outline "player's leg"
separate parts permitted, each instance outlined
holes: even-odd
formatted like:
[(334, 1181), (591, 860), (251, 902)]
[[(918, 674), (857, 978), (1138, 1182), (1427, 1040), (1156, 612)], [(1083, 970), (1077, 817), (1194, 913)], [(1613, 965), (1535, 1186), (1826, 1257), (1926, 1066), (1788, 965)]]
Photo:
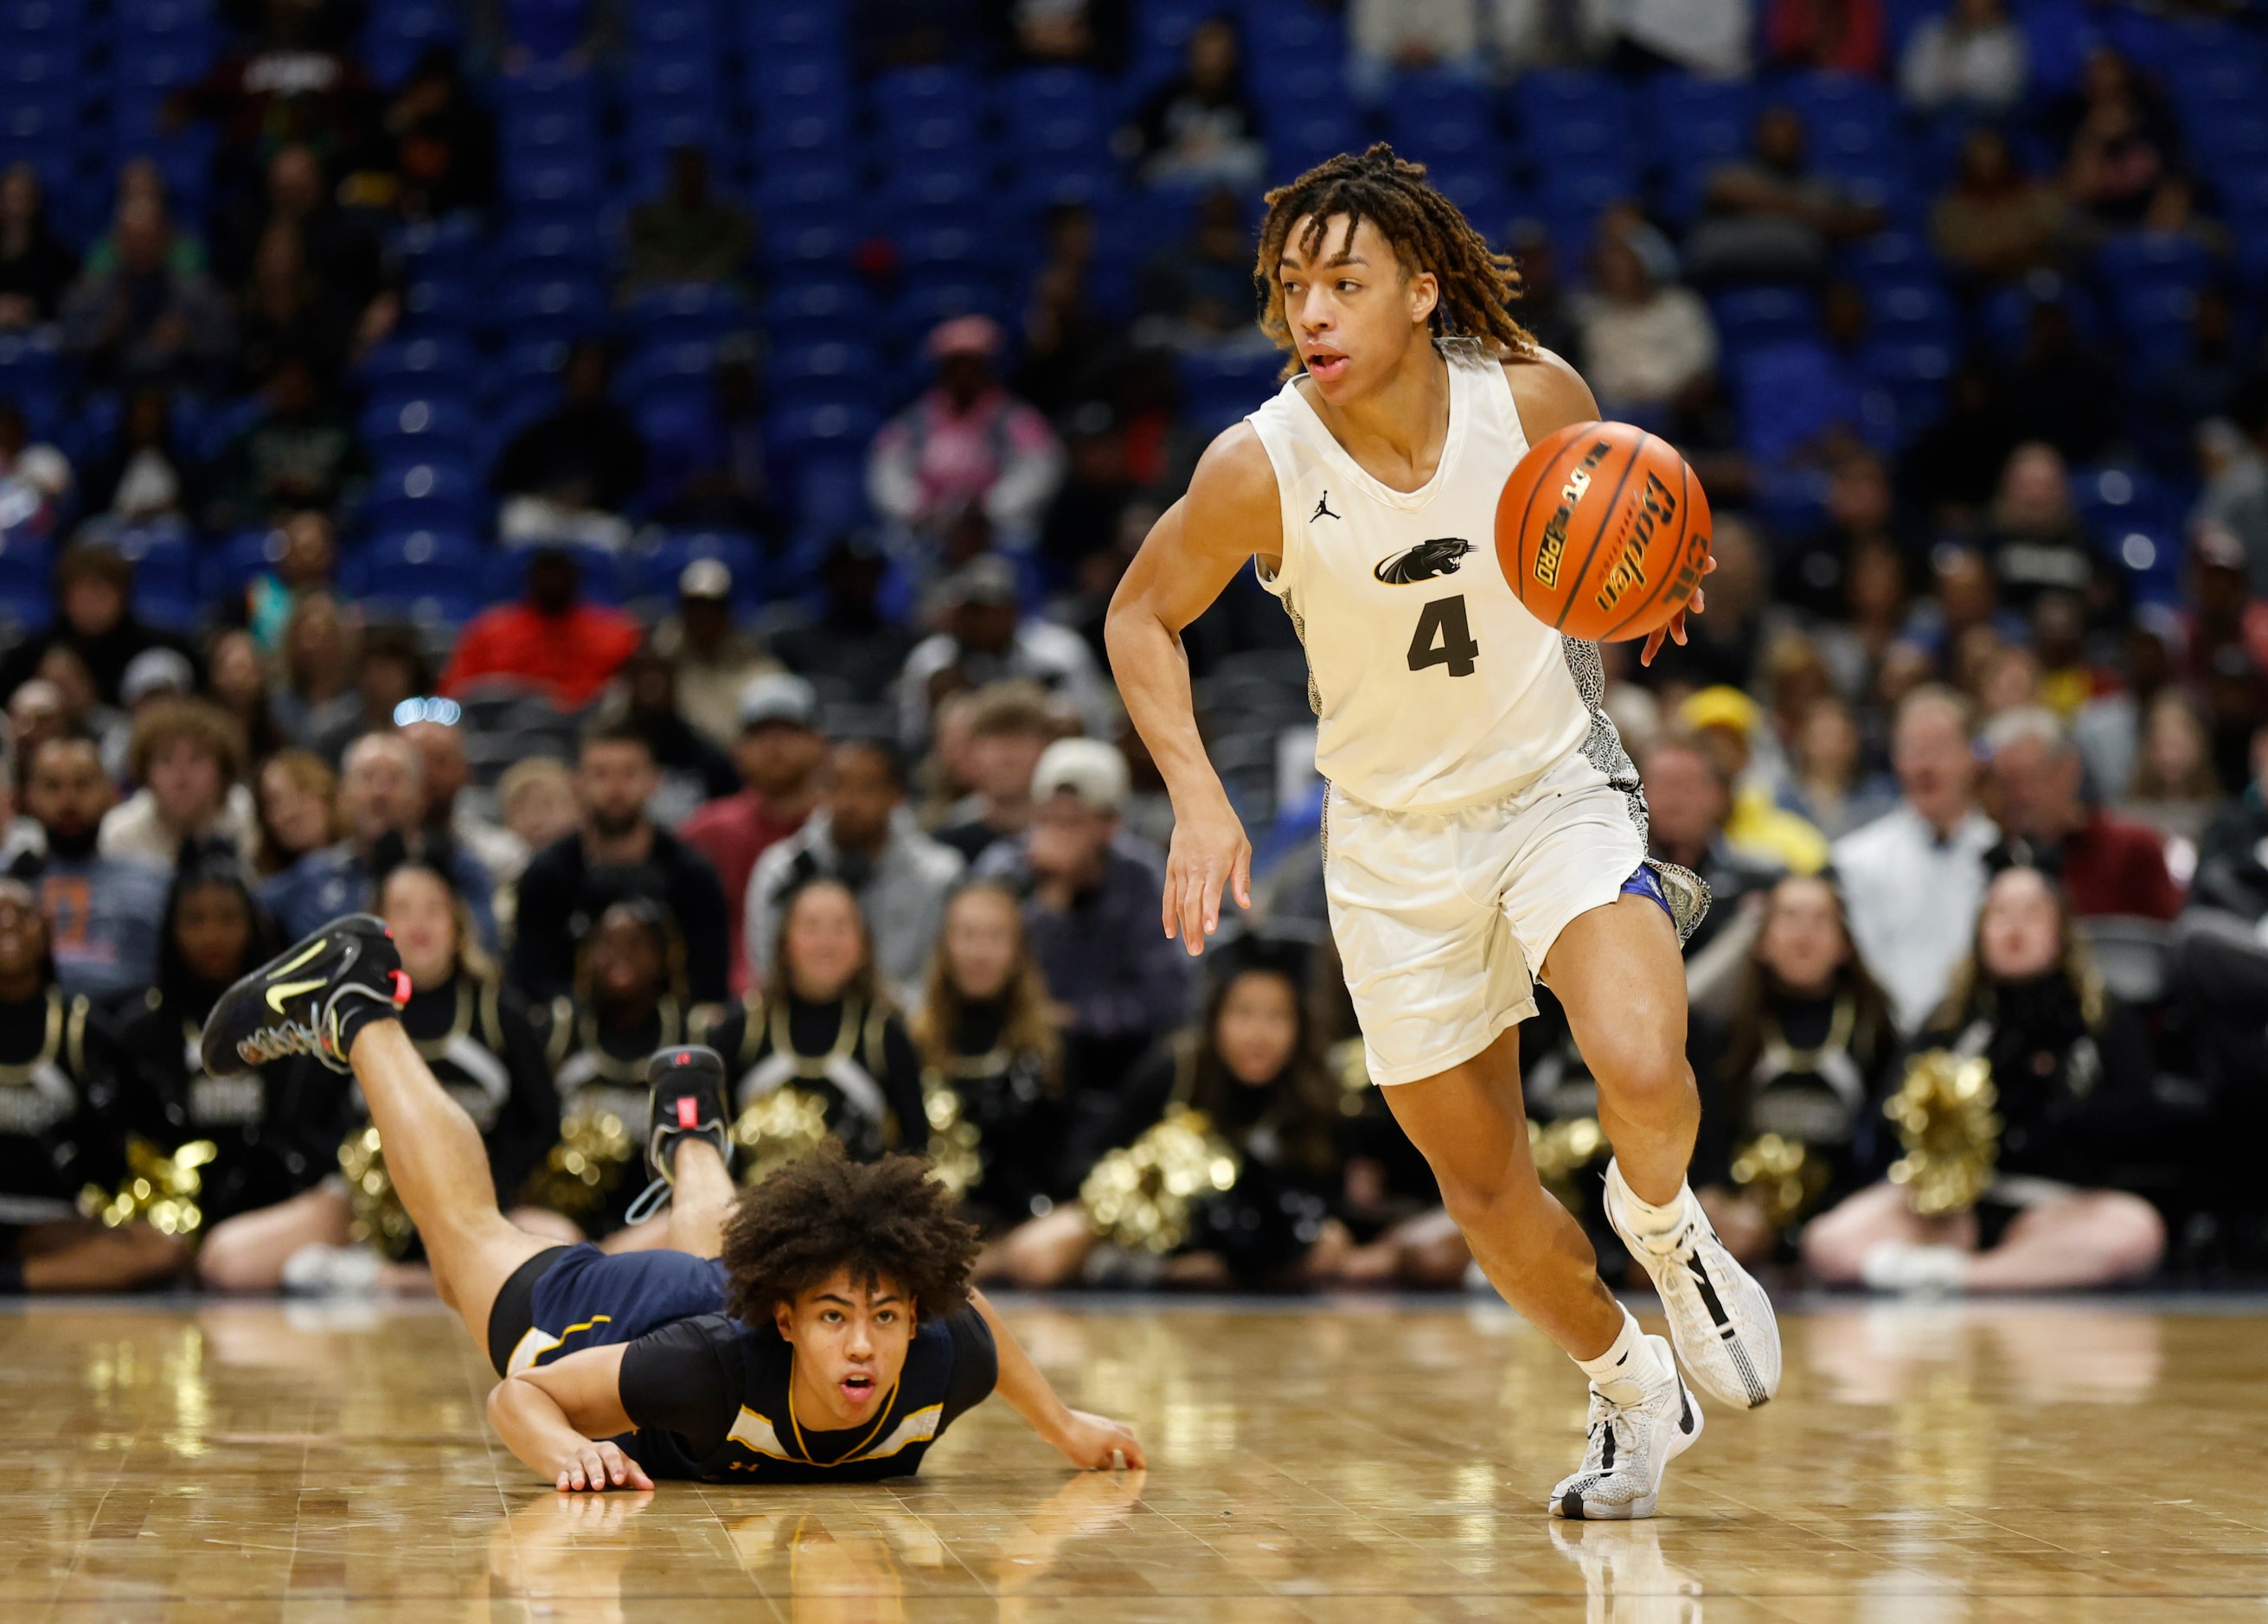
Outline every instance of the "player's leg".
[(1387, 1086), (1385, 1097), (1397, 1121), (1432, 1169), (1445, 1205), (1483, 1272), (1510, 1304), (1579, 1361), (1594, 1358), (1613, 1346), (1624, 1326), (1624, 1312), (1598, 1275), (1594, 1252), (1573, 1216), (1543, 1188), (1532, 1162), (1519, 1078), (1516, 1029), (1500, 1033), (1482, 1054), (1428, 1078)]
[(293, 1054), (307, 1054), (354, 1076), (383, 1143), (389, 1178), (424, 1242), (438, 1290), (478, 1340), (485, 1341), (490, 1312), (498, 1289), (524, 1262), (550, 1245), (513, 1227), (498, 1209), (485, 1146), (474, 1122), (436, 1081), (396, 1017), (408, 986), (384, 922), (366, 915), (336, 920), (236, 983), (217, 1003), (204, 1029), (202, 1060), (210, 1075), (225, 1076)]
[[(1566, 1011), (1573, 1037), (1597, 1083), (1600, 1121), (1616, 1152), (1606, 1177), (1606, 1213), (1660, 1294), (1676, 1352), (1697, 1386), (1719, 1400), (1750, 1409), (1769, 1400), (1778, 1386), (1782, 1356), (1776, 1319), (1767, 1293), (1721, 1243), (1685, 1179), (1698, 1121), (1698, 1099), (1686, 1054), (1685, 986), (1676, 931), (1648, 870), (1617, 882), (1609, 867), (1594, 888), (1619, 888), (1565, 920), (1543, 952), (1544, 977)], [(1595, 851), (1587, 825), (1572, 819), (1534, 860), (1540, 870), (1624, 861)]]
[(1543, 1187), (1530, 1156), (1518, 1078), (1516, 1034), (1507, 1030), (1478, 1056), (1431, 1077), (1387, 1087), (1387, 1098), (1398, 1121), (1434, 1171), (1447, 1208), (1483, 1271), (1508, 1302), (1568, 1352), (1592, 1383), (1587, 1452), (1577, 1471), (1555, 1488), (1548, 1507), (1565, 1517), (1621, 1519), (1652, 1516), (1667, 1464), (1699, 1437), (1702, 1420), (1663, 1339), (1646, 1335), (1600, 1279), (1590, 1242), (1571, 1213)]
[(1962, 1214), (1951, 1218), (1926, 1219), (1913, 1212), (1907, 1189), (1885, 1180), (1861, 1189), (1811, 1220), (1804, 1228), (1800, 1246), (1806, 1268), (1823, 1284), (1858, 1284), (1864, 1279), (1867, 1259), (1880, 1248), (1973, 1251), (1977, 1240), (1973, 1215)]
[(666, 1247), (704, 1259), (721, 1255), (723, 1226), (737, 1199), (737, 1190), (723, 1155), (713, 1143), (688, 1134), (676, 1138), (671, 1146), (674, 1190), (665, 1229)]
[(2153, 1270), (2163, 1254), (2167, 1236), (2163, 1219), (2148, 1202), (2126, 1192), (2089, 1189), (2029, 1207), (2011, 1221), (1999, 1246), (1968, 1258), (1966, 1287), (1977, 1291), (2073, 1290), (2136, 1278)]
[(349, 1195), (337, 1180), (329, 1180), (273, 1205), (238, 1214), (214, 1226), (197, 1253), (199, 1281), (210, 1290), (234, 1292), (273, 1291), (284, 1279), (286, 1261), (305, 1246), (340, 1247), (350, 1244), (352, 1214)]
[(387, 1173), (423, 1239), (438, 1291), (476, 1338), (483, 1338), (498, 1288), (528, 1259), (557, 1245), (512, 1225), (497, 1206), (486, 1147), (474, 1122), (436, 1080), (398, 1020), (372, 1020), (357, 1035), (347, 1057), (385, 1148)]

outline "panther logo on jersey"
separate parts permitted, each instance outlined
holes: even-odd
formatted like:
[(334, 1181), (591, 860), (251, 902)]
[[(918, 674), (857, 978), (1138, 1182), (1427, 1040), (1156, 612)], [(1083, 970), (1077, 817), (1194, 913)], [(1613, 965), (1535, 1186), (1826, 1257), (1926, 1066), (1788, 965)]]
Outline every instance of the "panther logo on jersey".
[(1383, 584), (1396, 584), (1418, 583), (1457, 572), (1463, 558), (1474, 551), (1474, 544), (1462, 537), (1429, 540), (1381, 562), (1373, 571), (1374, 578)]

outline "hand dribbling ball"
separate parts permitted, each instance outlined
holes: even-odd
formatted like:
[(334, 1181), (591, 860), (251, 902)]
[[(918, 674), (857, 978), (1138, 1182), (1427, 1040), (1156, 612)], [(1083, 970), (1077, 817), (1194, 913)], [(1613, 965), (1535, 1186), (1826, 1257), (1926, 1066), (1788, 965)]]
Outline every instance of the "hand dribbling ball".
[(1669, 443), (1629, 423), (1590, 422), (1565, 426), (1533, 447), (1507, 478), (1496, 514), (1497, 550), (1506, 579), (1527, 608), (1546, 625), (1580, 640), (1609, 641), (1646, 637), (1684, 609), (1703, 577), (1711, 547), (1711, 513), (1698, 479)]

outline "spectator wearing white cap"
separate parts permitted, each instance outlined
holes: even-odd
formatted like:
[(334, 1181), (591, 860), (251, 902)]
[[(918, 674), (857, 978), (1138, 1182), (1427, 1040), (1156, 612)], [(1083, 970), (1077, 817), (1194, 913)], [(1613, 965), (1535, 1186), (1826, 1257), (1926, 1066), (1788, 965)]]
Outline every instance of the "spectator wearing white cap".
[(934, 707), (948, 694), (1011, 680), (1025, 680), (1071, 705), (1089, 734), (1107, 733), (1114, 718), (1111, 705), (1091, 650), (1076, 632), (1051, 621), (1020, 614), (1014, 567), (998, 555), (982, 555), (961, 567), (945, 583), (943, 626), (910, 652), (897, 685), (900, 738), (909, 753), (919, 754), (928, 747)]
[(907, 805), (904, 760), (887, 739), (850, 738), (836, 742), (829, 754), (819, 806), (795, 834), (771, 846), (755, 863), (746, 894), (744, 937), (748, 964), (759, 982), (771, 974), (785, 905), (800, 886), (821, 877), (839, 881), (856, 896), (871, 935), (876, 971), (901, 1006), (911, 1008), (920, 998), (920, 979), (942, 923), (946, 898), (965, 871), (960, 855), (922, 832)]
[(1059, 739), (1042, 753), (1034, 774), (1032, 824), (1023, 836), (995, 845), (978, 866), (977, 878), (1002, 879), (1023, 897), (1033, 956), (1042, 968), (1064, 1040), (1064, 1075), (1071, 1087), (1073, 1142), (1108, 1116), (1115, 1091), (1130, 1066), (1157, 1038), (1172, 1030), (1189, 1014), (1189, 959), (1159, 928), (1157, 900), (1160, 866), (1138, 854), (1123, 833), (1121, 816), (1129, 794), (1129, 771), (1119, 750), (1097, 739)]
[(972, 505), (979, 508), (1002, 545), (1016, 549), (1031, 544), (1049, 502), (1064, 476), (1064, 452), (1044, 418), (1031, 406), (1012, 396), (998, 378), (994, 365), (1005, 338), (998, 325), (986, 316), (972, 315), (948, 320), (932, 331), (925, 348), (939, 367), (936, 385), (881, 429), (870, 450), (866, 486), (874, 506), (897, 528), (896, 540), (912, 554)]
[(737, 702), (739, 729), (732, 750), (745, 787), (732, 795), (711, 801), (693, 812), (680, 827), (680, 837), (706, 857), (717, 872), (725, 896), (733, 956), (731, 982), (736, 995), (749, 987), (744, 914), (749, 878), (764, 851), (800, 830), (817, 804), (819, 775), (827, 755), (826, 741), (815, 726), (817, 695), (810, 682), (784, 672), (756, 674), (743, 686)]
[(677, 610), (655, 628), (652, 648), (675, 665), (677, 706), (683, 718), (714, 744), (729, 749), (740, 727), (739, 705), (750, 680), (780, 668), (756, 637), (733, 625), (733, 603), (735, 580), (730, 567), (719, 559), (703, 557), (691, 560), (679, 575)]

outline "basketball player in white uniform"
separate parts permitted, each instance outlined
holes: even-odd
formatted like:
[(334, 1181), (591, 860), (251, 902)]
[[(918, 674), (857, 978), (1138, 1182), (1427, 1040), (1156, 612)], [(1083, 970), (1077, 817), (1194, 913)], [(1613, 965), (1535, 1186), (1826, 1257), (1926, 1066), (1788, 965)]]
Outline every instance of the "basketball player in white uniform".
[[(1592, 1381), (1588, 1448), (1580, 1469), (1554, 1489), (1549, 1509), (1568, 1517), (1649, 1517), (1666, 1464), (1698, 1437), (1701, 1415), (1678, 1370), (1711, 1397), (1750, 1408), (1772, 1396), (1781, 1367), (1777, 1327), (1766, 1295), (1720, 1245), (1685, 1181), (1699, 1107), (1684, 1052), (1687, 1010), (1680, 945), (1708, 901), (1695, 876), (1648, 860), (1638, 776), (1602, 705), (1599, 650), (1546, 628), (1512, 592), (1493, 555), (1495, 507), (1506, 478), (1533, 440), (1599, 415), (1588, 386), (1511, 320), (1517, 278), (1415, 166), (1380, 148), (1334, 159), (1269, 195), (1257, 273), (1267, 291), (1263, 324), (1303, 368), (1270, 402), (1211, 443), (1186, 494), (1153, 528), (1114, 599), (1107, 630), (1116, 682), (1168, 785), (1175, 813), (1162, 923), (1195, 953), (1218, 925), (1223, 885), (1248, 908), (1250, 845), (1203, 749), (1180, 636), (1251, 559), (1292, 615), (1307, 648), (1326, 797), (1323, 833), (1329, 908), (1375, 1081), (1430, 1165), (1477, 1261), (1506, 1300), (1569, 1352)], [(1513, 1026), (1533, 1012), (1535, 980), (1553, 988), (1599, 1084), (1599, 1116), (1616, 1153), (1606, 1180), (1609, 1217), (1660, 1290), (1675, 1348), (1644, 1334), (1601, 1280), (1580, 1226), (1540, 1185), (1528, 1152)]]

